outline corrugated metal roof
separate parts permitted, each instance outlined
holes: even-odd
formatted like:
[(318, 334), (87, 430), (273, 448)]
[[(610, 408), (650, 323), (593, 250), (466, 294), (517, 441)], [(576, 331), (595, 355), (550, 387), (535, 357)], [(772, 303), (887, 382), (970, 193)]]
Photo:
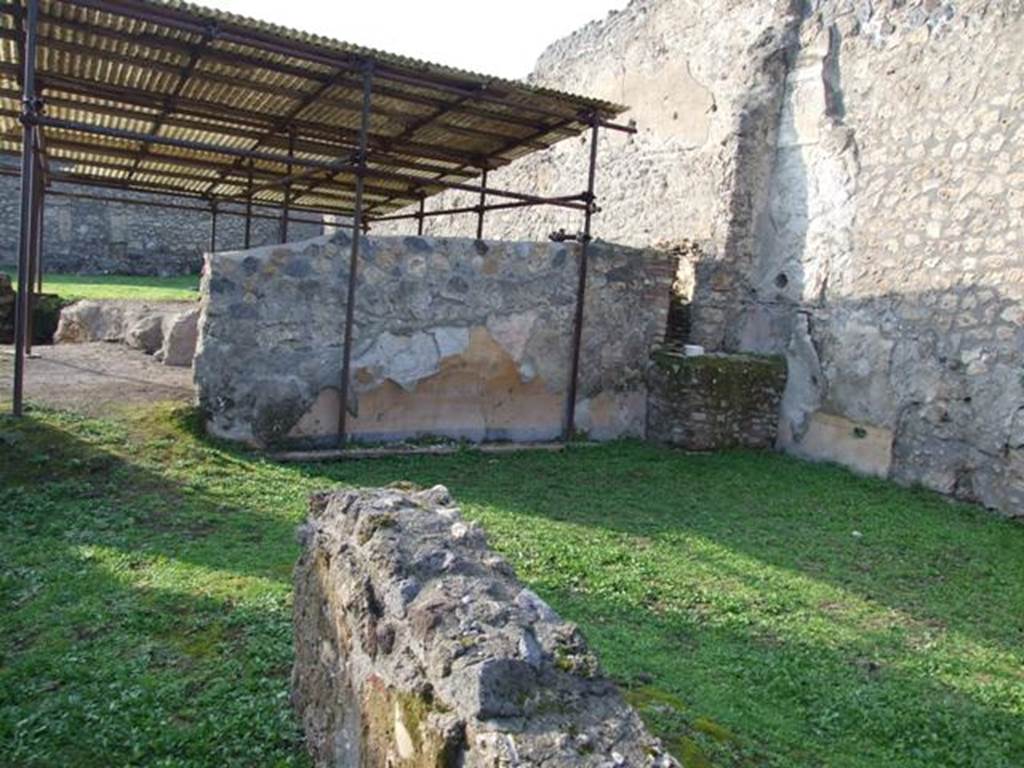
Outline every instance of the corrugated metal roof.
[[(274, 181), (293, 175), (292, 206), (343, 211), (351, 202), (355, 176), (349, 169), (328, 165), (352, 156), (360, 125), (364, 69), (370, 62), (373, 88), (366, 195), (371, 214), (381, 215), (441, 189), (444, 182), (460, 182), (585, 130), (590, 113), (608, 120), (625, 110), (619, 105), (404, 57), (173, 0), (39, 0), (37, 76), (49, 120), (80, 124), (78, 129), (43, 124), (42, 133), (48, 160), (68, 179), (150, 191), (155, 189), (209, 197), (245, 196), (251, 178), (259, 201), (283, 203), (286, 191)], [(21, 45), (25, 0), (0, 5), (0, 151), (19, 151)]]

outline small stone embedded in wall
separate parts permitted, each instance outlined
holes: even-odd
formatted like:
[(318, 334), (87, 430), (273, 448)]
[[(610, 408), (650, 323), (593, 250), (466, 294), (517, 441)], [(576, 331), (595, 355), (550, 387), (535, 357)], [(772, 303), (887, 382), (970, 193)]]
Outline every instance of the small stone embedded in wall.
[(770, 448), (774, 446), (778, 428), (779, 410), (786, 379), (786, 364), (781, 358), (740, 355), (714, 354), (690, 357), (671, 351), (656, 352), (649, 373), (647, 433), (651, 440), (689, 449), (706, 451), (738, 447), (755, 448)]

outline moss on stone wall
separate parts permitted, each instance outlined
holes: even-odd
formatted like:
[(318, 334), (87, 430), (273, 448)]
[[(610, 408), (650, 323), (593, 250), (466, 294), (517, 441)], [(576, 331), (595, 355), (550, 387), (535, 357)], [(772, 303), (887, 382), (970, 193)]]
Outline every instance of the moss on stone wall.
[[(67, 304), (59, 296), (52, 294), (42, 294), (36, 297), (33, 308), (32, 336), (34, 344), (51, 344), (59, 322), (61, 309)], [(11, 344), (14, 340), (14, 333), (16, 298), (16, 292), (9, 289), (9, 282), (6, 291), (0, 285), (0, 343)]]
[(651, 439), (697, 450), (712, 450), (731, 447), (770, 447), (775, 441), (779, 406), (787, 375), (786, 363), (782, 357), (768, 356), (714, 354), (690, 357), (668, 350), (658, 350), (653, 356), (653, 363), (648, 378), (649, 392), (648, 435)]
[(782, 390), (786, 379), (786, 364), (784, 358), (776, 356), (710, 354), (690, 357), (671, 351), (664, 350), (655, 352), (653, 359), (656, 366), (667, 375), (663, 380), (667, 395), (679, 389), (691, 390), (698, 386), (717, 406), (736, 412), (745, 413), (763, 406), (765, 388)]

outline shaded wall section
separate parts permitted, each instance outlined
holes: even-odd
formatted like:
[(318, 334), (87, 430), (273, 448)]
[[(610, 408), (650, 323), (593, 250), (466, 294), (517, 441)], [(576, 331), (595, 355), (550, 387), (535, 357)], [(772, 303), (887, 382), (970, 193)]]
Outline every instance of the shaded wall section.
[(1024, 514), (1024, 104), (1019, 85), (1024, 74), (1024, 6), (999, 0), (904, 2), (818, 2), (805, 19), (787, 80), (768, 206), (762, 211), (755, 268), (747, 273), (746, 293), (733, 296), (745, 316), (731, 328), (731, 343), (740, 349), (787, 354), (790, 372), (781, 428), (781, 445), (802, 457), (831, 459), (867, 472), (923, 485), (1017, 515)]
[[(473, 440), (544, 440), (558, 437), (562, 427), (577, 276), (578, 246), (569, 244), (371, 236), (362, 243), (355, 312), (350, 433), (363, 440), (384, 441), (435, 435)], [(300, 243), (209, 255), (203, 281), (202, 314), (195, 372), (199, 401), (212, 434), (261, 446), (330, 444), (337, 430), (350, 233), (341, 231)], [(596, 439), (643, 435), (646, 407), (644, 373), (652, 348), (664, 335), (675, 259), (664, 253), (594, 242), (591, 249), (576, 426)]]

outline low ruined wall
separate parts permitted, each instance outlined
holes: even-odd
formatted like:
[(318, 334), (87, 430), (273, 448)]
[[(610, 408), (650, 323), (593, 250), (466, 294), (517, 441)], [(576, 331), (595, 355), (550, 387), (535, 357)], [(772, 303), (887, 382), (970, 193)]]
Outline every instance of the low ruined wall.
[(447, 491), (441, 486), (411, 494), (395, 490), (347, 491), (313, 497), (310, 522), (302, 529), (304, 549), (295, 571), (295, 662), (292, 681), (293, 697), (316, 766), (376, 766), (491, 768), (498, 766), (562, 768), (631, 766), (635, 768), (679, 768), (599, 669), (581, 634), (517, 581), (509, 564), (488, 549), (480, 528), (463, 521)]
[(747, 355), (714, 354), (691, 357), (668, 351), (660, 351), (655, 354), (649, 372), (647, 435), (651, 440), (689, 449), (705, 451), (739, 447), (769, 449), (775, 445), (779, 420), (779, 409), (786, 380), (786, 363), (781, 357), (758, 357)]
[(194, 302), (141, 302), (125, 300), (88, 301), (82, 300), (63, 308), (53, 339), (55, 343), (83, 343), (100, 341), (120, 343), (154, 356), (166, 365), (185, 367), (191, 366), (197, 345), (198, 309)]
[[(560, 435), (568, 376), (578, 257), (577, 245), (405, 237), (369, 237), (362, 243), (355, 312), (350, 433), (370, 442), (436, 435), (469, 440), (544, 440)], [(337, 431), (350, 235), (344, 231), (291, 245), (209, 255), (205, 274), (195, 378), (200, 402), (212, 434), (261, 446), (331, 444)], [(664, 333), (674, 261), (669, 255), (595, 242), (591, 250), (576, 426), (594, 439), (643, 434), (646, 405), (644, 372), (652, 347)]]

